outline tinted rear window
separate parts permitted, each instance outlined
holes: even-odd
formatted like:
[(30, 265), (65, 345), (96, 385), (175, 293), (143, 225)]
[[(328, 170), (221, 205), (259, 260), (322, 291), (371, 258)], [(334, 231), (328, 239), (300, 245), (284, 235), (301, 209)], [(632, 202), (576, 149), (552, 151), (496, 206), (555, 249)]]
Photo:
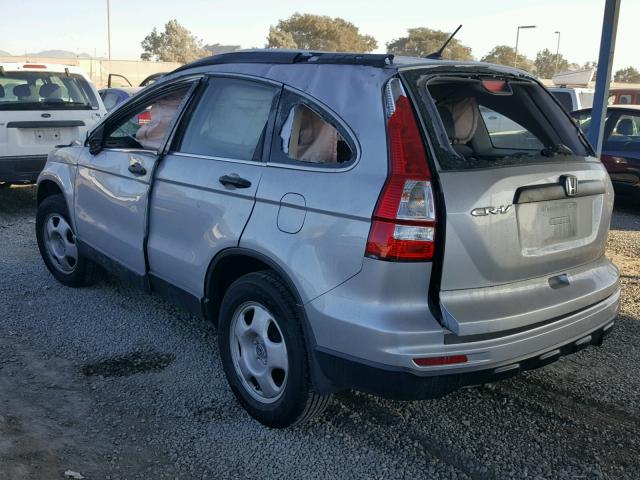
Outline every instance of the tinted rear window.
[(583, 161), (589, 152), (572, 121), (553, 100), (547, 91), (535, 82), (520, 78), (476, 75), (430, 75), (414, 70), (404, 74), (418, 101), (418, 108), (423, 117), (437, 154), (441, 169), (493, 168), (508, 165), (557, 161)]
[(56, 72), (15, 71), (17, 72), (6, 72), (0, 76), (0, 110), (46, 110), (91, 109), (98, 108), (98, 102), (88, 82), (81, 75)]
[(550, 92), (568, 112), (574, 111), (572, 97), (569, 92), (555, 91)]

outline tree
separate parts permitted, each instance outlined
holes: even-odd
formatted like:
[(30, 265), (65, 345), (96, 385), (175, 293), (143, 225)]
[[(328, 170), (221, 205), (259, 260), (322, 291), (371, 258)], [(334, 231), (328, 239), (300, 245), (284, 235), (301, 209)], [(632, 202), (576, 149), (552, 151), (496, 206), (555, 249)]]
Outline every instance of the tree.
[(377, 42), (372, 36), (360, 34), (358, 27), (342, 18), (296, 13), (287, 19), (279, 21), (275, 27), (270, 27), (266, 47), (277, 48), (297, 48), (311, 50), (338, 51), (369, 52), (377, 48)]
[[(386, 44), (388, 53), (422, 57), (439, 50), (451, 33), (421, 27), (408, 29), (408, 36), (397, 38)], [(443, 58), (458, 60), (474, 60), (471, 52), (471, 48), (464, 45), (454, 38), (451, 41), (443, 52)]]
[(202, 57), (207, 56), (207, 52), (202, 48), (202, 41), (196, 37), (188, 30), (174, 19), (169, 21), (165, 26), (163, 33), (158, 33), (157, 29), (154, 27), (151, 33), (145, 37), (141, 44), (144, 51), (141, 55), (141, 60), (151, 60), (171, 62), (187, 63)]
[(629, 67), (616, 71), (614, 77), (614, 82), (631, 83), (640, 83), (640, 73), (637, 69), (630, 65)]
[[(497, 45), (488, 54), (482, 57), (481, 61), (491, 63), (509, 66), (514, 66), (515, 60), (515, 48), (505, 45)], [(533, 62), (524, 55), (518, 54), (517, 66), (522, 69), (531, 71), (533, 68)]]
[[(560, 73), (569, 69), (569, 62), (560, 53), (556, 58), (556, 54), (545, 48), (537, 53), (534, 63), (536, 73), (538, 77), (549, 79), (553, 77), (555, 73)], [(556, 61), (557, 63), (557, 69), (556, 66)]]

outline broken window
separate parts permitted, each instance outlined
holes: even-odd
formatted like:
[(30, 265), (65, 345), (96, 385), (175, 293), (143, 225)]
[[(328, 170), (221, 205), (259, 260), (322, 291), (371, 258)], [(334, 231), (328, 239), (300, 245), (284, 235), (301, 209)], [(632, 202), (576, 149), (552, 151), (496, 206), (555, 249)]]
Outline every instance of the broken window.
[(309, 107), (303, 104), (297, 104), (292, 106), (281, 130), (282, 150), (289, 159), (307, 163), (324, 164), (339, 164), (347, 162), (352, 159), (352, 151), (348, 144), (340, 133), (338, 129)]

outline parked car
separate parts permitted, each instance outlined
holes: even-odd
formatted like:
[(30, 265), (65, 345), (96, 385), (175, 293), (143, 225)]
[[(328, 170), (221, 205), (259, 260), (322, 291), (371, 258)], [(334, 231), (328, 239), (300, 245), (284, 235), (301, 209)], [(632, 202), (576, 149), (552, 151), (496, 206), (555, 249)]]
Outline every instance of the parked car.
[[(436, 398), (464, 386), (495, 381), (546, 364), (589, 345), (599, 345), (615, 323), (620, 293), (618, 269), (603, 255), (614, 198), (609, 176), (574, 123), (536, 79), (524, 72), (499, 66), (380, 55), (268, 50), (237, 52), (209, 57), (177, 69), (112, 112), (93, 130), (84, 144), (52, 151), (38, 184), (36, 232), (42, 259), (55, 278), (73, 288), (91, 283), (98, 264), (217, 323), (220, 356), (230, 387), (246, 410), (266, 426), (283, 427), (304, 421), (322, 410), (333, 392), (356, 389), (395, 399)], [(501, 114), (519, 126), (518, 131), (489, 132), (479, 108)], [(140, 126), (136, 120), (141, 111), (150, 113), (150, 122)]]
[(143, 88), (141, 87), (115, 87), (113, 88), (108, 88), (99, 90), (99, 94), (107, 111), (108, 112), (112, 111), (116, 106), (133, 96)]
[(586, 108), (591, 108), (593, 104), (593, 99), (595, 91), (591, 88), (569, 87), (550, 87), (548, 89), (564, 108), (568, 112)]
[(618, 88), (614, 89), (610, 89), (609, 94), (609, 99), (608, 103), (611, 105), (640, 105), (640, 88)]
[[(640, 194), (640, 105), (625, 105), (608, 106), (604, 129), (604, 135), (601, 159), (610, 175), (612, 181), (617, 193), (622, 194)], [(587, 135), (591, 126), (592, 109), (586, 109), (571, 113), (581, 128)]]
[(95, 87), (87, 76), (80, 68), (56, 64), (10, 63), (0, 63), (0, 183), (34, 183), (43, 167), (48, 153), (55, 145), (68, 144), (75, 139), (84, 138), (86, 133), (106, 112)]
[[(108, 88), (125, 87), (125, 85), (116, 85), (116, 80), (117, 78), (121, 79), (121, 84), (126, 82), (126, 86), (133, 87), (132, 83), (129, 80), (126, 76), (118, 74), (109, 74), (108, 79), (107, 86)], [(168, 72), (158, 72), (145, 77), (139, 86), (143, 88), (151, 85), (167, 73)]]

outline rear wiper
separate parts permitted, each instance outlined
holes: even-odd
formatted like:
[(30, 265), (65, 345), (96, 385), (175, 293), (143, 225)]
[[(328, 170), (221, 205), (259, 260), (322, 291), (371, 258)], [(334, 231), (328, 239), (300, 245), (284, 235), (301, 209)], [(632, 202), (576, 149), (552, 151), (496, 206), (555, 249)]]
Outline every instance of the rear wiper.
[(553, 157), (557, 155), (574, 155), (574, 152), (570, 148), (563, 144), (555, 144), (555, 145), (543, 148), (540, 152), (541, 155), (547, 157)]

